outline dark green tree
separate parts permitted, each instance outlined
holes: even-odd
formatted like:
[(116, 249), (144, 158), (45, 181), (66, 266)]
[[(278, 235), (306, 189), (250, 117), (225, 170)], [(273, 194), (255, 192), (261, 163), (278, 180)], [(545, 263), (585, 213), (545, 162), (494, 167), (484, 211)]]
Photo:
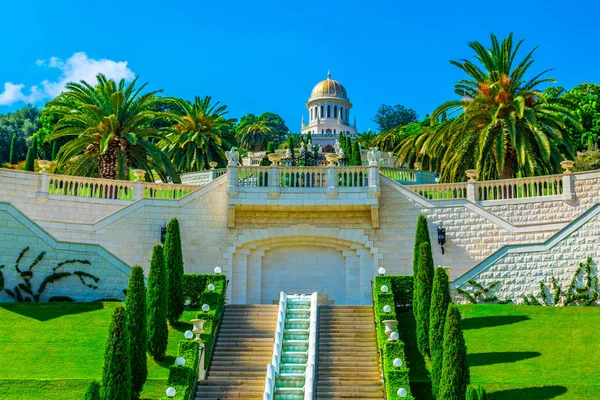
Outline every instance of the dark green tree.
[(133, 265), (130, 275), (126, 298), (127, 326), (130, 340), (130, 350), (132, 381), (132, 397), (138, 398), (146, 381), (148, 373), (147, 364), (147, 331), (146, 322), (147, 318), (146, 299), (146, 290), (144, 280), (144, 273), (142, 267), (138, 265)]
[(361, 156), (359, 145), (357, 141), (355, 141), (352, 145), (352, 157), (353, 155), (352, 165), (358, 166), (362, 165)]
[(55, 139), (52, 143), (51, 160), (55, 160), (57, 155), (58, 149), (58, 143)]
[(125, 308), (121, 305), (117, 305), (114, 310), (110, 327), (109, 335), (105, 350), (105, 354), (102, 381), (102, 392), (104, 400), (131, 400), (131, 371), (130, 356), (129, 337), (127, 329), (127, 318)]
[(306, 142), (308, 145), (308, 142), (312, 142), (312, 136), (310, 132), (311, 131), (309, 131), (306, 137)]
[(17, 159), (17, 155), (16, 142), (17, 138), (14, 134), (11, 139), (10, 151), (9, 162), (11, 164), (17, 164), (18, 160)]
[(96, 381), (92, 381), (89, 385), (85, 394), (85, 400), (101, 400), (100, 387), (101, 389), (100, 384)]
[(24, 170), (27, 171), (33, 172), (35, 169), (36, 147), (36, 142), (34, 138), (31, 143), (31, 145), (28, 149), (26, 157), (26, 161), (24, 166)]
[(466, 398), (466, 390), (470, 380), (470, 376), (467, 358), (467, 351), (460, 323), (461, 319), (460, 313), (458, 309), (454, 304), (450, 304), (447, 313), (444, 331), (443, 354), (443, 363), (438, 395), (438, 399), (451, 400), (462, 400)]
[(182, 314), (184, 309), (183, 286), (184, 265), (183, 260), (180, 232), (178, 220), (174, 217), (167, 225), (166, 235), (164, 249), (165, 266), (166, 266), (168, 285), (168, 305), (167, 316), (170, 324), (173, 325), (178, 321)]
[(295, 143), (293, 135), (290, 135), (289, 138), (289, 147), (291, 154), (292, 160), (295, 156)]
[(468, 385), (467, 388), (466, 396), (466, 400), (487, 400), (487, 394), (484, 388), (481, 386)]
[(430, 310), (434, 271), (433, 259), (431, 253), (431, 247), (429, 243), (425, 242), (420, 244), (419, 268), (416, 277), (414, 297), (416, 302), (416, 306), (413, 310), (416, 322), (416, 327), (417, 345), (419, 350), (424, 357), (430, 357), (429, 338), (429, 326)]
[(428, 227), (427, 219), (425, 215), (421, 215), (418, 217), (415, 237), (413, 259), (413, 274), (416, 278), (416, 273), (418, 268), (419, 262), (419, 252), (420, 244), (424, 242), (431, 243), (429, 234)]
[(418, 120), (418, 113), (413, 109), (407, 108), (399, 104), (394, 106), (390, 106), (383, 103), (377, 110), (376, 114), (372, 119), (378, 126), (380, 132), (385, 132), (397, 127), (405, 125), (411, 122), (414, 122)]
[(0, 148), (0, 167), (1, 169), (4, 163), (3, 155), (2, 152), (2, 148)]
[(441, 373), (443, 358), (443, 344), (445, 320), (448, 307), (451, 302), (448, 274), (443, 268), (439, 267), (435, 271), (431, 298), (429, 322), (429, 341), (431, 357), (431, 371), (432, 393), (434, 398), (437, 398)]
[(147, 321), (148, 341), (148, 352), (156, 360), (162, 360), (165, 355), (168, 339), (167, 312), (167, 280), (164, 261), (163, 247), (158, 243), (153, 249), (152, 257), (148, 279), (147, 305), (148, 315)]

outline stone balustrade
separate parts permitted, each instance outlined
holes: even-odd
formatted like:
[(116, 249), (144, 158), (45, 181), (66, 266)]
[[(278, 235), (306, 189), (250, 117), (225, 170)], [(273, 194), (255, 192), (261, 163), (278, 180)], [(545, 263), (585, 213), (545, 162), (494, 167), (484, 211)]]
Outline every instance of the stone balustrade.
[(333, 164), (321, 167), (295, 167), (272, 165), (268, 167), (260, 166), (239, 166), (236, 162), (229, 165), (227, 194), (229, 210), (229, 227), (235, 226), (235, 209), (259, 209), (274, 208), (280, 210), (301, 208), (302, 210), (319, 209), (326, 207), (336, 207), (336, 211), (348, 209), (356, 210), (361, 209), (370, 210), (374, 227), (378, 226), (378, 215), (380, 187), (379, 182), (379, 164), (374, 162), (367, 166), (338, 166)]

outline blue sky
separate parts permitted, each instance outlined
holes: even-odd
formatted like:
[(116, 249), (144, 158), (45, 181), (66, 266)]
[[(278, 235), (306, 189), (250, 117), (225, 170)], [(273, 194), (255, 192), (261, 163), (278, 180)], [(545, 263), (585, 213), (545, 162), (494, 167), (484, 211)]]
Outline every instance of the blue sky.
[(525, 50), (539, 45), (533, 71), (555, 68), (551, 74), (559, 84), (568, 88), (583, 82), (600, 82), (600, 42), (597, 30), (597, 18), (600, 8), (594, 1), (441, 1), (372, 1), (368, 2), (338, 1), (217, 1), (67, 1), (54, 2), (21, 0), (0, 4), (2, 49), (0, 67), (0, 114), (21, 107), (27, 100), (40, 104), (58, 92), (66, 80), (93, 75), (97, 70), (127, 78), (137, 75), (153, 89), (163, 89), (165, 94), (191, 99), (195, 96), (210, 95), (228, 106), (232, 117), (268, 111), (279, 113), (293, 132), (298, 132), (301, 116), (306, 113), (305, 104), (312, 88), (331, 69), (332, 77), (344, 84), (354, 105), (353, 114), (357, 117), (359, 132), (376, 127), (371, 118), (380, 104), (400, 104), (414, 108), (423, 116), (443, 101), (453, 98), (453, 83), (463, 75), (447, 61), (473, 56), (466, 43), (476, 40), (489, 44), (489, 33), (493, 32), (502, 37), (513, 31), (516, 38), (526, 38)]

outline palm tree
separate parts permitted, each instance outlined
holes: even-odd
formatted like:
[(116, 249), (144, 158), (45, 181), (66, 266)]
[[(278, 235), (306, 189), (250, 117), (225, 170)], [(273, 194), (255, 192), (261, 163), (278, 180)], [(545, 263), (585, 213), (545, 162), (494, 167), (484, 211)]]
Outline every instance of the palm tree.
[(209, 169), (209, 161), (215, 161), (221, 166), (226, 165), (225, 151), (236, 145), (234, 136), (232, 132), (233, 122), (222, 117), (227, 113), (225, 105), (219, 105), (219, 101), (211, 105), (211, 97), (207, 96), (204, 98), (196, 97), (194, 103), (179, 99), (172, 100), (175, 109), (170, 118), (174, 122), (165, 138), (158, 143), (158, 147), (167, 153), (176, 170), (181, 173)]
[(546, 97), (537, 87), (555, 80), (543, 77), (549, 70), (543, 71), (527, 81), (525, 76), (533, 62), (535, 48), (517, 63), (516, 56), (524, 40), (514, 46), (512, 33), (500, 43), (493, 33), (491, 37), (492, 46), (487, 50), (479, 41), (468, 44), (475, 52), (480, 65), (467, 60), (450, 62), (468, 74), (468, 79), (461, 80), (455, 86), (455, 92), (463, 99), (449, 101), (439, 106), (432, 115), (432, 122), (445, 113), (454, 118), (442, 125), (428, 143), (427, 152), (432, 158), (443, 152), (441, 163), (441, 178), (446, 181), (463, 180), (465, 169), (476, 167), (480, 177), (484, 179), (508, 178), (558, 172), (560, 161), (566, 157), (572, 158), (573, 154), (571, 139), (565, 132), (565, 124), (567, 120), (578, 126), (573, 105), (563, 99)]
[(375, 146), (374, 141), (377, 136), (378, 135), (374, 133), (369, 130), (369, 131), (357, 135), (356, 137), (358, 142), (363, 149), (368, 149)]
[(375, 137), (372, 144), (382, 151), (389, 152), (394, 151), (405, 137), (405, 135), (401, 134), (399, 128), (395, 128), (388, 131), (382, 132)]
[(61, 138), (72, 138), (63, 145), (58, 153), (56, 172), (84, 176), (99, 176), (106, 179), (128, 179), (130, 167), (145, 169), (150, 180), (154, 169), (164, 181), (169, 175), (175, 182), (180, 181), (168, 158), (153, 142), (164, 135), (159, 130), (151, 128), (150, 124), (161, 117), (160, 113), (149, 110), (156, 100), (155, 94), (161, 91), (141, 93), (146, 84), (136, 88), (137, 78), (128, 85), (121, 79), (118, 84), (100, 73), (97, 77), (97, 85), (93, 86), (84, 81), (77, 83), (67, 83), (65, 92), (50, 103), (54, 111), (60, 118), (56, 124), (53, 133), (47, 137), (49, 141)]
[(266, 148), (269, 141), (273, 141), (274, 139), (273, 135), (274, 131), (266, 119), (260, 119), (255, 122), (244, 127), (237, 133), (237, 138), (242, 148), (247, 149), (252, 149), (256, 152)]

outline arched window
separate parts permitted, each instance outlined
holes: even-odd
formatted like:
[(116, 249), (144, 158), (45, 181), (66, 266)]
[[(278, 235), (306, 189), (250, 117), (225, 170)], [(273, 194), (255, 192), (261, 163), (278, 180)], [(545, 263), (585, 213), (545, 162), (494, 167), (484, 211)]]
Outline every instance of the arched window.
[(314, 109), (312, 107), (310, 110), (310, 119), (312, 122), (313, 118), (313, 113)]
[(333, 130), (334, 135), (336, 135), (336, 129)]
[(337, 107), (338, 106), (334, 106), (334, 118), (336, 118), (337, 120), (338, 115), (337, 110), (338, 112)]
[(340, 116), (343, 121), (344, 119), (343, 107), (340, 107)]
[(330, 118), (331, 116), (331, 109), (329, 104), (327, 107), (327, 118)]
[(322, 134), (324, 134), (324, 129), (322, 129)]
[(346, 109), (346, 121), (349, 121), (349, 111), (350, 110)]
[(324, 116), (324, 108), (322, 105), (320, 108), (320, 117), (323, 118)]

